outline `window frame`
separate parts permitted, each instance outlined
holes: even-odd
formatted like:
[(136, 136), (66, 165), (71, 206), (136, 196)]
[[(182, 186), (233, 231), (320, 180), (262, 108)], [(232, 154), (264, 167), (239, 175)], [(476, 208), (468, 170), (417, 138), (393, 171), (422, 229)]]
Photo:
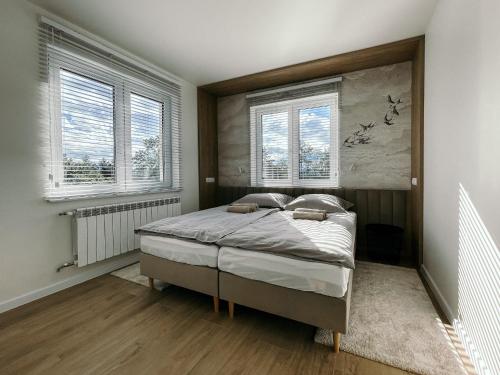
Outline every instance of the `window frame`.
[[(142, 84), (140, 79), (127, 75), (112, 68), (68, 51), (62, 51), (58, 48), (48, 45), (47, 55), (52, 60), (48, 70), (50, 119), (49, 123), (50, 149), (50, 167), (49, 182), (51, 192), (47, 199), (53, 201), (64, 199), (73, 199), (94, 198), (118, 195), (143, 194), (167, 191), (179, 191), (173, 187), (174, 175), (173, 166), (174, 160), (171, 110), (172, 112), (172, 99), (168, 93), (161, 93), (161, 89), (153, 90), (147, 89), (150, 83)], [(64, 171), (62, 115), (62, 96), (60, 75), (61, 69), (113, 87), (113, 116), (115, 181), (110, 183), (80, 184), (64, 184)], [(132, 175), (131, 120), (130, 96), (132, 93), (161, 103), (163, 107), (161, 131), (160, 174), (160, 180), (142, 186), (133, 183)], [(77, 65), (71, 60), (76, 57), (80, 58)], [(166, 157), (171, 157), (171, 163), (166, 162)]]
[[(261, 186), (265, 186), (320, 187), (338, 187), (338, 165), (339, 161), (338, 132), (339, 115), (338, 100), (338, 92), (325, 94), (302, 98), (264, 104), (250, 107), (251, 137), (251, 156), (252, 185)], [(329, 178), (321, 179), (300, 179), (299, 163), (300, 155), (300, 110), (314, 108), (324, 106), (330, 106), (330, 174)], [(288, 179), (273, 180), (263, 179), (262, 142), (262, 115), (275, 113), (288, 111)]]
[[(255, 113), (256, 119), (256, 138), (261, 141), (256, 143), (256, 159), (258, 167), (257, 170), (257, 181), (264, 186), (279, 186), (285, 184), (292, 184), (293, 162), (290, 153), (293, 146), (292, 130), (290, 127), (290, 120), (292, 117), (292, 112), (290, 107), (286, 105), (275, 105), (273, 106), (262, 106), (256, 109)], [(263, 163), (262, 152), (263, 148), (262, 135), (262, 117), (268, 114), (281, 113), (283, 112), (287, 112), (288, 126), (287, 132), (288, 144), (288, 166), (287, 170), (288, 174), (288, 179), (275, 179), (277, 180), (263, 178)]]
[(134, 186), (134, 181), (132, 177), (132, 157), (133, 159), (131, 140), (132, 133), (131, 122), (131, 94), (162, 103), (162, 123), (160, 131), (161, 146), (160, 157), (160, 183), (166, 186), (171, 186), (173, 181), (172, 166), (165, 162), (169, 153), (171, 158), (173, 158), (172, 151), (172, 126), (171, 119), (169, 115), (171, 111), (171, 98), (167, 95), (157, 93), (134, 84), (124, 84), (124, 91), (125, 107), (129, 115), (125, 117), (125, 165), (129, 167), (126, 168), (126, 181), (129, 181), (132, 186)]

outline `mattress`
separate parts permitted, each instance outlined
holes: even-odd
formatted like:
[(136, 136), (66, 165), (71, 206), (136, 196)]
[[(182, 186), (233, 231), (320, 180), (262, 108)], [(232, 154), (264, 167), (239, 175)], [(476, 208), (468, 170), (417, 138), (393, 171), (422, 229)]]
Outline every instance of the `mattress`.
[(302, 260), (275, 255), (267, 253), (239, 249), (231, 247), (220, 247), (218, 261), (218, 269), (244, 278), (261, 281), (275, 285), (298, 290), (312, 292), (338, 298), (344, 296), (347, 290), (351, 270), (347, 268), (337, 265)]
[(279, 211), (261, 218), (222, 238), (216, 243), (221, 247), (230, 247), (273, 254), (278, 256), (291, 257), (307, 261), (332, 264), (354, 269), (354, 247), (356, 231), (356, 214), (352, 212), (341, 212), (328, 214), (327, 219), (322, 221), (294, 219), (292, 211)]
[(219, 249), (218, 245), (210, 244), (206, 244), (192, 240), (155, 236), (142, 235), (140, 238), (141, 250), (144, 253), (181, 263), (199, 266), (206, 266), (216, 268)]

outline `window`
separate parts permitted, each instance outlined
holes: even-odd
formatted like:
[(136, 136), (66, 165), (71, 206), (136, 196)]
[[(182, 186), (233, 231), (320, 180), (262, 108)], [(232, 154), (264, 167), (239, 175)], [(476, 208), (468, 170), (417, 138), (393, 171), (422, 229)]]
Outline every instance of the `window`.
[(163, 103), (158, 101), (143, 97), (132, 93), (130, 97), (131, 105), (131, 137), (132, 159), (132, 177), (134, 181), (161, 181), (161, 155), (160, 151), (163, 120)]
[(268, 180), (289, 180), (289, 139), (288, 134), (289, 130), (288, 123), (288, 111), (283, 112), (267, 113), (262, 113), (260, 120), (262, 147), (261, 153), (262, 157), (262, 178)]
[(94, 184), (107, 184), (115, 182), (114, 128), (114, 87), (110, 85), (61, 69), (59, 73), (60, 84), (62, 153), (63, 157), (63, 184), (67, 185)]
[(46, 77), (49, 111), (49, 157), (46, 197), (50, 200), (119, 194), (151, 192), (180, 189), (180, 133), (179, 129), (180, 113), (180, 87), (118, 61), (115, 56), (110, 60), (95, 53), (89, 54), (84, 50), (56, 43), (51, 34), (51, 40), (42, 46), (46, 57)]
[(331, 126), (331, 105), (318, 106), (320, 107), (304, 108), (298, 108), (298, 137), (299, 147), (298, 151), (299, 169), (299, 180), (326, 180), (330, 179), (330, 167), (331, 161), (330, 155), (332, 135)]
[(252, 158), (252, 185), (309, 186), (337, 186), (338, 178), (338, 144), (337, 135), (338, 113), (338, 93), (323, 95), (253, 106), (250, 108), (251, 124)]

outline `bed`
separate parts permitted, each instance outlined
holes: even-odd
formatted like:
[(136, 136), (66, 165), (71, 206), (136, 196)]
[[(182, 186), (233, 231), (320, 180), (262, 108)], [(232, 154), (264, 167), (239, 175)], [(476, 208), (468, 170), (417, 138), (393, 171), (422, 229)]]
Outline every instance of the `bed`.
[(219, 247), (216, 245), (203, 243), (196, 241), (184, 239), (163, 237), (152, 235), (141, 235), (141, 241), (140, 268), (143, 275), (148, 276), (150, 288), (154, 288), (154, 279), (158, 280), (189, 289), (212, 296), (214, 311), (219, 312), (218, 277), (217, 263)]
[(206, 294), (213, 297), (214, 311), (219, 311), (218, 275), (217, 265), (219, 248), (216, 242), (225, 236), (275, 211), (274, 209), (261, 209), (245, 215), (227, 212), (227, 206), (218, 207), (160, 220), (146, 225), (138, 229), (136, 233), (140, 235), (141, 248), (140, 261), (141, 273), (149, 278), (150, 287), (153, 288), (155, 279)]
[(339, 351), (340, 335), (347, 332), (352, 284), (354, 261), (356, 214), (351, 212), (329, 214), (327, 220), (319, 222), (308, 220), (294, 220), (290, 211), (283, 211), (274, 213), (250, 224), (221, 239), (216, 243), (220, 246), (218, 259), (219, 277), (219, 297), (228, 301), (230, 318), (234, 317), (234, 305), (240, 304), (316, 326), (332, 330), (335, 353)]
[[(273, 193), (247, 195), (240, 199), (248, 204), (260, 205), (277, 203), (280, 208), (291, 208), (284, 211), (277, 208), (259, 209), (255, 212), (243, 214), (226, 212), (229, 206), (222, 206), (151, 223), (137, 230), (141, 237), (141, 272), (150, 278), (150, 283), (157, 279), (214, 296), (214, 311), (218, 311), (219, 297), (228, 301), (230, 319), (234, 317), (234, 305), (240, 304), (316, 326), (333, 330), (334, 351), (339, 351), (340, 335), (347, 332), (352, 284), (356, 229), (356, 214), (348, 211), (342, 205), (351, 203), (334, 196), (317, 194), (301, 196), (290, 202), (291, 197)], [(323, 212), (319, 221), (294, 218), (294, 210), (300, 210), (316, 204), (327, 208), (328, 216)]]

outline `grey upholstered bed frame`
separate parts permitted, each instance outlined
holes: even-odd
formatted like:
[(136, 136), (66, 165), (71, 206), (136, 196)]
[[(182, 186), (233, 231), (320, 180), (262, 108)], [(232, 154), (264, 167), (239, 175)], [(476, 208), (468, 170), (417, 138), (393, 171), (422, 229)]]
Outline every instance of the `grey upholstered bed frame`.
[(149, 278), (151, 289), (155, 279), (213, 296), (214, 311), (219, 312), (219, 298), (228, 301), (230, 319), (234, 317), (234, 304), (239, 304), (322, 328), (331, 329), (333, 333), (334, 351), (338, 353), (340, 344), (340, 335), (346, 333), (348, 325), (352, 284), (352, 271), (349, 280), (346, 294), (340, 298), (331, 297), (315, 293), (291, 289), (241, 277), (209, 267), (189, 265), (168, 260), (148, 254), (141, 253), (140, 258), (141, 273)]
[[(209, 267), (190, 265), (171, 261), (141, 252), (141, 273), (149, 278), (150, 286), (153, 287), (153, 280), (156, 279), (213, 296), (214, 311), (219, 312), (219, 298), (228, 301), (230, 319), (234, 317), (234, 304), (239, 304), (298, 321), (318, 327), (331, 329), (333, 333), (334, 352), (338, 352), (340, 345), (340, 335), (347, 332), (349, 317), (353, 272), (351, 272), (346, 293), (342, 298), (331, 297), (315, 293), (291, 289), (241, 277)], [(355, 242), (358, 243), (358, 235), (356, 231)], [(357, 247), (353, 245), (355, 252)]]
[(141, 252), (140, 257), (140, 266), (141, 274), (147, 276), (149, 279), (150, 288), (154, 288), (153, 280), (155, 279), (202, 293), (209, 295), (213, 297), (214, 311), (219, 313), (218, 269), (204, 266), (196, 266), (172, 261)]
[(338, 353), (340, 344), (340, 334), (347, 333), (352, 286), (352, 271), (349, 280), (347, 290), (344, 296), (340, 298), (331, 297), (311, 292), (307, 292), (274, 285), (259, 281), (248, 279), (228, 273), (219, 271), (219, 298), (228, 301), (230, 318), (234, 317), (234, 303), (239, 304), (322, 328), (332, 329), (333, 335), (334, 351)]

